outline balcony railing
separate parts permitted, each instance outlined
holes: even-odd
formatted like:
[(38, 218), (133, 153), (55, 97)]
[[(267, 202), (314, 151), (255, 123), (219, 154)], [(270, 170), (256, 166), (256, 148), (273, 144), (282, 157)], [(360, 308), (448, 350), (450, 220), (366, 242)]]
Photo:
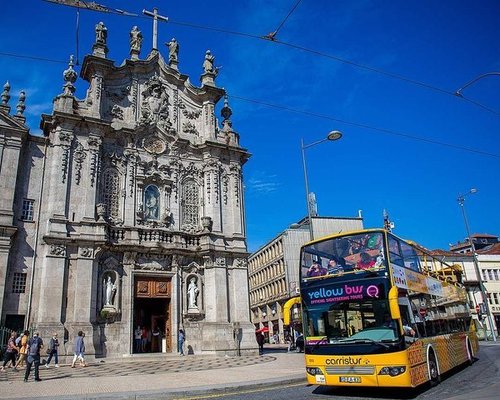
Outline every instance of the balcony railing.
[(111, 226), (107, 227), (106, 236), (107, 241), (117, 245), (125, 245), (129, 246), (138, 245), (146, 245), (153, 246), (158, 245), (162, 247), (182, 248), (196, 250), (199, 248), (202, 243), (201, 237), (204, 234), (190, 234), (182, 232), (174, 232), (161, 229), (149, 229), (130, 227), (114, 227)]

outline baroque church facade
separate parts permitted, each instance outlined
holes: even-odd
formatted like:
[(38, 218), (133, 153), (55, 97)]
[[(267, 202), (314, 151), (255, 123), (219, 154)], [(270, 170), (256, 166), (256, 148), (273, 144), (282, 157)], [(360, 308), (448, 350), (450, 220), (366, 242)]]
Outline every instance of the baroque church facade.
[[(186, 351), (196, 354), (256, 354), (254, 327), (250, 324), (242, 167), (250, 155), (239, 143), (239, 137), (232, 127), (230, 109), (223, 89), (216, 86), (217, 69), (210, 51), (205, 54), (200, 86), (195, 86), (178, 69), (179, 44), (173, 39), (169, 44), (168, 62), (157, 49), (155, 36), (152, 50), (145, 59), (139, 59), (143, 37), (136, 26), (130, 33), (130, 57), (117, 67), (107, 56), (107, 28), (99, 22), (91, 55), (85, 56), (79, 76), (88, 83), (85, 99), (75, 98), (77, 76), (71, 60), (64, 74), (63, 92), (54, 99), (53, 113), (41, 116), (42, 137), (30, 135), (23, 116), (25, 96), (22, 92), (15, 113), (11, 112), (9, 83), (4, 86), (0, 108), (0, 293), (1, 326), (35, 327), (45, 339), (56, 332), (67, 341), (66, 352), (71, 354), (71, 344), (78, 330), (85, 332), (87, 353), (99, 357), (115, 357), (135, 353), (134, 332), (139, 326), (162, 337), (149, 350), (176, 354), (179, 328), (186, 332)], [(215, 105), (224, 98), (221, 127), (214, 113)]]

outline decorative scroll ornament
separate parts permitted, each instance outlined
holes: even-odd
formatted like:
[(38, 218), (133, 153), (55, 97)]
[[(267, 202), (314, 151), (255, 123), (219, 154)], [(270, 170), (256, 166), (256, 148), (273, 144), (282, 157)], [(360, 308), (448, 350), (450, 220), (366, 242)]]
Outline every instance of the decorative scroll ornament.
[(81, 172), (84, 159), (85, 160), (86, 156), (86, 152), (81, 143), (78, 143), (78, 144), (74, 152), (74, 161), (76, 166), (75, 167), (75, 180), (77, 185), (79, 185), (81, 178)]
[(59, 244), (61, 245), (51, 245), (50, 250), (50, 254), (56, 256), (63, 256), (63, 258), (66, 254), (66, 247), (67, 246)]
[(87, 144), (89, 148), (91, 156), (90, 165), (90, 181), (91, 187), (93, 187), (96, 179), (96, 175), (99, 168), (99, 150), (102, 140), (100, 137), (89, 137)]

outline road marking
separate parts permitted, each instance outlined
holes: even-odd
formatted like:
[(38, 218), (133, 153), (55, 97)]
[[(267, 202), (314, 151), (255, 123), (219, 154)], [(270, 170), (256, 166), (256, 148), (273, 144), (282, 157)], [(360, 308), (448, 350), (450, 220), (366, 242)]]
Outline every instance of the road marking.
[(172, 400), (191, 400), (210, 399), (219, 398), (236, 395), (256, 393), (274, 390), (279, 387), (284, 388), (288, 388), (302, 386), (306, 385), (306, 383), (300, 383), (296, 384), (282, 385), (277, 384), (276, 386), (270, 386), (265, 388), (259, 389), (251, 389), (235, 392), (231, 392), (209, 395), (205, 395), (190, 397), (181, 397), (175, 398)]

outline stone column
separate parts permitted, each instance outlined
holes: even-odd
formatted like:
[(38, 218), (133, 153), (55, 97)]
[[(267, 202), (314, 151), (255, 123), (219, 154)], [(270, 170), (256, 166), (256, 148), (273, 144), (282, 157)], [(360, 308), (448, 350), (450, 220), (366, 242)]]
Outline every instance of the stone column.
[(247, 259), (242, 258), (236, 258), (233, 262), (229, 275), (229, 279), (228, 283), (229, 287), (231, 318), (233, 325), (241, 329), (241, 340), (239, 345), (241, 355), (254, 355), (258, 354), (258, 347), (256, 342), (254, 325), (250, 321), (249, 291), (248, 286)]
[(72, 305), (71, 310), (68, 306), (66, 324), (69, 331), (70, 350), (78, 331), (81, 330), (86, 334), (85, 343), (87, 355), (95, 355), (95, 343), (98, 343), (98, 338), (99, 332), (94, 330), (93, 322), (95, 321), (97, 294), (97, 271), (95, 265), (93, 248), (82, 247), (77, 249), (78, 253), (71, 263), (72, 292), (68, 293), (68, 303)]
[(207, 322), (229, 322), (227, 288), (226, 263), (226, 259), (224, 257), (216, 258), (215, 263), (209, 262), (209, 265), (205, 264), (204, 299), (206, 318)]
[(40, 253), (46, 252), (47, 253), (39, 265), (37, 283), (35, 290), (38, 295), (38, 302), (33, 301), (33, 309), (38, 304), (34, 326), (36, 326), (40, 332), (41, 338), (50, 338), (54, 331), (62, 330), (62, 323), (61, 319), (63, 310), (65, 306), (64, 301), (65, 297), (64, 289), (67, 283), (67, 278), (66, 267), (67, 261), (66, 246), (62, 244), (55, 244), (51, 245), (46, 245), (40, 248)]

